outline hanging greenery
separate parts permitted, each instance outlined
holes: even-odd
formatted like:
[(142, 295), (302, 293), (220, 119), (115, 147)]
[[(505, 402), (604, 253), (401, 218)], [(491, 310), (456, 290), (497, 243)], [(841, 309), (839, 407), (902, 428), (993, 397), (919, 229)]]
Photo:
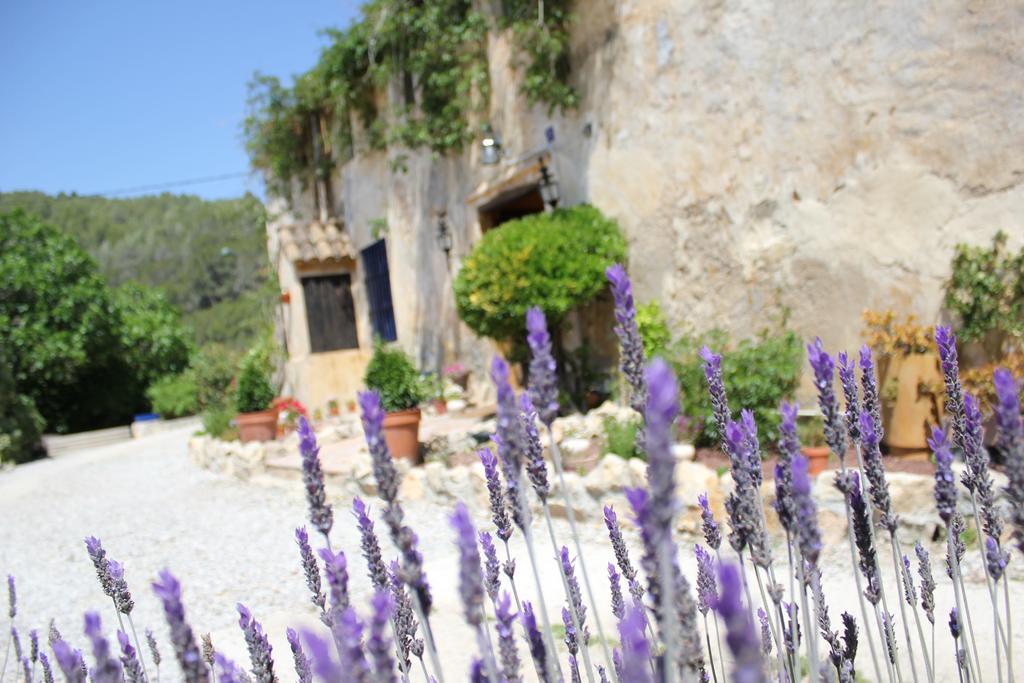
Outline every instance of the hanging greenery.
[(577, 96), (568, 84), (569, 64), (568, 1), (539, 3), (526, 0), (505, 1), (497, 28), (468, 0), (374, 0), (363, 5), (361, 18), (346, 29), (324, 31), (330, 40), (315, 66), (286, 86), (274, 77), (257, 74), (250, 84), (249, 113), (243, 127), (253, 167), (268, 172), (274, 192), (288, 197), (294, 180), (305, 190), (316, 177), (326, 178), (337, 164), (350, 159), (360, 149), (383, 149), (391, 145), (410, 148), (428, 148), (438, 155), (460, 150), (475, 137), (474, 121), (485, 115), (490, 95), (486, 47), (489, 29), (510, 30), (524, 59), (523, 91), (530, 103), (546, 103), (551, 110), (575, 107)]

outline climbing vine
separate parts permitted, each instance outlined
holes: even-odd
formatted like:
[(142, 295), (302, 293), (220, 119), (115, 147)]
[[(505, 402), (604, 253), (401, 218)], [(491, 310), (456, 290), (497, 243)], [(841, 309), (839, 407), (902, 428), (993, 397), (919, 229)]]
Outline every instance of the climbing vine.
[(551, 111), (576, 105), (576, 93), (569, 85), (569, 14), (567, 1), (536, 3), (531, 0), (505, 0), (497, 27), (475, 8), (472, 0), (374, 0), (363, 6), (361, 19), (344, 30), (327, 30), (329, 41), (315, 66), (287, 86), (275, 77), (257, 74), (250, 84), (249, 113), (243, 126), (252, 167), (268, 172), (273, 190), (287, 197), (293, 180), (305, 187), (364, 148), (383, 149), (391, 145), (410, 148), (427, 148), (440, 155), (458, 150), (475, 137), (474, 123), (485, 116), (490, 93), (486, 50), (488, 30), (510, 30), (523, 62), (515, 64), (524, 70), (523, 91), (530, 103), (545, 103)]

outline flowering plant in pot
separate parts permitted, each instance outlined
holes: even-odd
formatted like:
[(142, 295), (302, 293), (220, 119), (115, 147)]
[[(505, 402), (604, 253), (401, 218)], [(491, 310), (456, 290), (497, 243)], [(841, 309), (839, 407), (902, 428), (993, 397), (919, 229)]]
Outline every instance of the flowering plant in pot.
[(384, 438), (393, 455), (418, 462), (418, 435), (421, 414), (418, 406), (427, 398), (428, 394), (425, 384), (407, 354), (398, 347), (387, 347), (378, 342), (366, 371), (364, 381), (368, 389), (375, 390), (379, 393), (382, 406), (386, 413), (383, 424)]
[(469, 370), (462, 364), (457, 362), (444, 367), (443, 375), (459, 386), (464, 392), (468, 387)]
[(265, 358), (258, 353), (250, 352), (243, 359), (238, 374), (235, 402), (239, 414), (236, 418), (240, 440), (244, 442), (273, 440), (276, 436), (277, 410), (272, 406), (275, 392), (270, 380), (269, 369)]

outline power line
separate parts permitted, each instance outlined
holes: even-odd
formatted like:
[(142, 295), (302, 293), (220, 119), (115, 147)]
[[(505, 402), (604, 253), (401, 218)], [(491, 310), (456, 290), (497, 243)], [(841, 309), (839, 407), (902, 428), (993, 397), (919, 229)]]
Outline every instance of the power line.
[(99, 192), (93, 192), (88, 194), (106, 196), (121, 195), (155, 191), (185, 186), (202, 184), (248, 176), (251, 172), (245, 171), (198, 178), (188, 179), (148, 185), (131, 187)]

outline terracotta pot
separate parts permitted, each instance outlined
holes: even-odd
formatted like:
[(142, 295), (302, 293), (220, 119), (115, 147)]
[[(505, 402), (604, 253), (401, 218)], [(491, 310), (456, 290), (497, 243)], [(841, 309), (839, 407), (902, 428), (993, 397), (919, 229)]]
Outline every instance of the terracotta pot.
[(409, 410), (387, 413), (383, 421), (383, 430), (386, 443), (393, 457), (408, 459), (414, 464), (419, 463), (419, 447), (418, 436), (421, 413), (417, 407)]
[[(939, 422), (941, 409), (935, 396), (920, 390), (922, 384), (941, 386), (943, 379), (940, 368), (937, 353), (930, 352), (922, 354), (912, 354), (895, 358), (890, 362), (882, 381), (888, 383), (895, 377), (897, 389), (895, 401), (883, 411), (884, 442), (889, 448), (916, 451), (927, 449), (927, 437), (932, 426)], [(884, 382), (880, 387), (884, 391)]]
[(808, 474), (813, 477), (827, 469), (830, 454), (830, 450), (828, 446), (818, 446), (814, 447), (805, 447), (801, 448), (801, 453), (809, 460), (808, 470)]
[(275, 409), (263, 411), (246, 413), (241, 413), (236, 416), (236, 424), (238, 429), (240, 441), (244, 443), (256, 441), (267, 441), (276, 439), (278, 415)]

